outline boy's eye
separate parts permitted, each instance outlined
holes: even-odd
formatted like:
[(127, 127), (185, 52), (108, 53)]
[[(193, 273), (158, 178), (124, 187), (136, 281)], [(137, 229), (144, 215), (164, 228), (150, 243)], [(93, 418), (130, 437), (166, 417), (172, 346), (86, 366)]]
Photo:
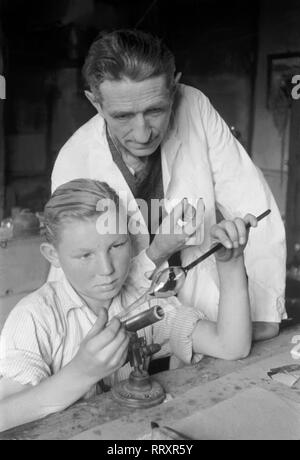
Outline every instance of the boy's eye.
[(80, 258), (84, 260), (88, 259), (92, 254), (93, 253), (88, 253), (81, 255), (81, 257)]
[(112, 248), (118, 248), (124, 246), (127, 242), (128, 240), (125, 241), (120, 243), (117, 243), (112, 246)]

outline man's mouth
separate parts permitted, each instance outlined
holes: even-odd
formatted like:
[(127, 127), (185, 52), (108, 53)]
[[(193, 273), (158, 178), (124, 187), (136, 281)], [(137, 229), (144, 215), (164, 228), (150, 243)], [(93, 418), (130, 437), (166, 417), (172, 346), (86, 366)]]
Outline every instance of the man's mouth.
[(133, 143), (132, 145), (135, 150), (145, 150), (150, 148), (156, 145), (158, 141), (158, 139), (156, 138), (148, 142), (143, 144)]

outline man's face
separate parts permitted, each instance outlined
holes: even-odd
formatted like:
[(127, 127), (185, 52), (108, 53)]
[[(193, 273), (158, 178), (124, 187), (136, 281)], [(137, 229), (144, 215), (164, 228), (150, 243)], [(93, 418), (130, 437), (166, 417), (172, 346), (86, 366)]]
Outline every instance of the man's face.
[[(113, 233), (109, 234), (99, 234), (99, 224), (100, 220), (109, 218), (106, 213), (99, 217), (97, 223), (97, 217), (85, 221), (77, 220), (70, 221), (64, 224), (60, 232), (60, 239), (56, 249), (58, 256), (60, 265), (64, 272), (66, 277), (77, 293), (91, 306), (98, 302), (104, 307), (109, 306), (111, 301), (120, 291), (126, 278), (128, 273), (131, 255), (131, 244), (129, 235)], [(127, 221), (124, 221), (125, 228), (127, 228)]]
[(107, 80), (100, 84), (101, 100), (101, 111), (107, 123), (110, 133), (114, 140), (129, 153), (137, 157), (143, 157), (148, 156), (155, 152), (162, 141), (168, 128), (172, 107), (172, 96), (169, 89), (166, 86), (166, 78), (163, 76), (158, 76), (140, 82), (136, 82), (128, 79), (124, 79), (120, 81), (111, 81)]

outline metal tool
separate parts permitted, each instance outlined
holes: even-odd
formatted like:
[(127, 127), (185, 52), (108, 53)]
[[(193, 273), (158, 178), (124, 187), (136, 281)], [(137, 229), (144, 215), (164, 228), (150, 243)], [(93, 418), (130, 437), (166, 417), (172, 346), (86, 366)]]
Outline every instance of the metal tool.
[[(138, 308), (146, 302), (154, 298), (166, 298), (175, 295), (180, 290), (183, 285), (187, 275), (187, 272), (223, 247), (221, 243), (215, 245), (208, 251), (185, 267), (179, 266), (172, 266), (158, 272), (153, 277), (150, 288), (138, 299), (127, 308), (126, 309), (126, 314), (133, 311)], [(270, 214), (271, 210), (269, 209), (257, 217), (258, 222)], [(250, 227), (250, 223), (245, 226), (248, 230)]]
[(137, 331), (164, 319), (164, 311), (160, 306), (155, 306), (123, 321), (125, 328), (130, 335), (130, 339), (128, 355), (129, 361), (133, 369), (128, 380), (122, 381), (112, 388), (112, 394), (115, 400), (123, 405), (134, 408), (145, 408), (152, 407), (161, 403), (165, 398), (165, 392), (163, 388), (158, 382), (151, 379), (147, 370), (147, 362), (149, 357), (161, 350), (160, 344), (154, 344), (148, 345), (144, 337), (139, 337)]

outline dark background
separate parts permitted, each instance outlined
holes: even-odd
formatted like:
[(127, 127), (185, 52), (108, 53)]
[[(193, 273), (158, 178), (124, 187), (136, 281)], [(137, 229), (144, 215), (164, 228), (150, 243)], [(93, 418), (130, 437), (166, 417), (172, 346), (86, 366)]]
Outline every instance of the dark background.
[[(83, 96), (80, 69), (89, 46), (100, 30), (126, 27), (135, 27), (150, 31), (164, 38), (176, 55), (177, 69), (183, 73), (182, 81), (203, 88), (230, 124), (238, 124), (238, 111), (250, 112), (256, 59), (259, 4), (254, 0), (224, 2), (213, 0), (177, 0), (173, 1), (159, 0), (155, 2), (140, 0), (127, 1), (121, 0), (72, 2), (68, 0), (39, 1), (35, 0), (3, 0), (1, 4), (1, 17), (3, 36), (4, 73), (7, 81), (7, 101), (5, 109), (5, 184), (6, 188), (5, 215), (9, 214), (13, 206), (29, 207), (35, 211), (41, 210), (49, 194), (49, 180), (54, 160), (60, 148), (76, 129), (93, 115), (94, 111)], [(250, 113), (239, 127), (244, 144), (250, 148)], [(239, 96), (235, 83), (241, 84), (246, 93), (242, 97), (245, 103), (243, 108), (239, 107)]]
[[(297, 105), (291, 98), (287, 82), (293, 72), (300, 73), (300, 69), (290, 69), (289, 55), (300, 56), (300, 0), (153, 0), (50, 0), (46, 1), (28, 0), (0, 0), (0, 73), (5, 76), (7, 84), (7, 99), (0, 102), (0, 219), (9, 216), (15, 207), (28, 208), (35, 212), (41, 211), (50, 193), (50, 177), (54, 161), (61, 147), (77, 128), (96, 113), (84, 97), (81, 76), (81, 69), (87, 50), (99, 31), (134, 27), (148, 31), (163, 37), (176, 56), (177, 70), (182, 72), (182, 82), (195, 86), (205, 93), (235, 133), (254, 161), (262, 170), (274, 194), (287, 227), (290, 255), (300, 238), (300, 168), (298, 164), (300, 141), (298, 134), (300, 101)], [(278, 70), (288, 75), (287, 81), (276, 80), (275, 64), (277, 55), (285, 56), (287, 64)]]

